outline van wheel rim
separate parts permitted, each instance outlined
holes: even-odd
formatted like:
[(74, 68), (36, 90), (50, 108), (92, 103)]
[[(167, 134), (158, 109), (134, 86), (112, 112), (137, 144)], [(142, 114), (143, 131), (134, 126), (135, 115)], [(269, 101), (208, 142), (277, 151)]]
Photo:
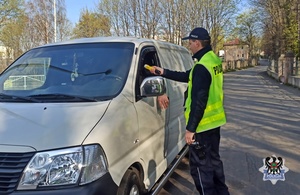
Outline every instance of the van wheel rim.
[(138, 185), (137, 187), (137, 185), (133, 185), (130, 191), (129, 195), (139, 195)]

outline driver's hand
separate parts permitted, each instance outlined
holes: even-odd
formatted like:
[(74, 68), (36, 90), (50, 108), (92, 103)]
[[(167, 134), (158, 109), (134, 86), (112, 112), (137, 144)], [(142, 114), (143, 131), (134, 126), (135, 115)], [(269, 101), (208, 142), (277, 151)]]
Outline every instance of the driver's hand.
[(164, 95), (158, 96), (157, 99), (159, 105), (161, 109), (167, 109), (169, 105), (169, 99), (167, 95), (165, 93)]

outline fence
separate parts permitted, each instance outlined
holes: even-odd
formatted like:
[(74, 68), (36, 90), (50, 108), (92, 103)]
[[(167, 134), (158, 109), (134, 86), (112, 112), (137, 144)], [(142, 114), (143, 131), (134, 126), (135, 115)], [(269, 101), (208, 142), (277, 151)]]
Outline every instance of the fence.
[(291, 85), (295, 87), (300, 88), (300, 66), (299, 68), (300, 63), (300, 59), (295, 57), (293, 54), (288, 52), (289, 53), (283, 54), (277, 59), (279, 60), (272, 60), (272, 62), (269, 66), (267, 71), (270, 76), (278, 80), (282, 83)]
[(235, 70), (242, 69), (252, 66), (256, 66), (258, 63), (257, 59), (253, 59), (249, 61), (247, 60), (242, 60), (228, 61), (224, 61), (222, 64), (223, 70), (224, 72), (231, 71)]
[(45, 80), (45, 75), (22, 75), (18, 76), (11, 76), (5, 81), (4, 85), (4, 89), (7, 90), (28, 90), (42, 86)]
[(300, 58), (294, 58), (293, 60), (289, 61), (284, 60), (284, 57), (281, 57), (277, 60), (272, 60), (270, 65), (269, 66), (269, 70), (273, 71), (274, 72), (280, 76), (284, 75), (285, 69), (287, 68), (290, 69), (286, 71), (288, 71), (288, 75), (293, 76), (300, 76)]
[(300, 57), (296, 58), (295, 57), (295, 61), (292, 66), (292, 70), (291, 75), (296, 76), (300, 76)]

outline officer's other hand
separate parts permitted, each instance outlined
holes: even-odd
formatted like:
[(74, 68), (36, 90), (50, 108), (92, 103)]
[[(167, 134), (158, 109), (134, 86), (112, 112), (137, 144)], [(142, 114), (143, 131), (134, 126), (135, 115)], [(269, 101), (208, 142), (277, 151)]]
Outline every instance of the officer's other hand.
[(194, 134), (196, 133), (192, 132), (188, 131), (190, 130), (186, 130), (185, 138), (186, 142), (189, 146), (191, 144), (195, 141), (194, 138)]

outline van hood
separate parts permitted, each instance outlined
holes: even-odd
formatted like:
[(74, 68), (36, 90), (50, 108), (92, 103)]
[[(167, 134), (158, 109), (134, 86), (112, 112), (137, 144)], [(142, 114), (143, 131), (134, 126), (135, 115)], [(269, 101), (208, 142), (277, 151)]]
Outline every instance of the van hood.
[(15, 148), (19, 151), (18, 147), (12, 147), (17, 146), (24, 148), (30, 148), (38, 151), (80, 145), (88, 135), (89, 133), (101, 118), (105, 112), (110, 102), (109, 100), (104, 102), (74, 103), (53, 103), (49, 104), (45, 103), (0, 103), (0, 152), (6, 147)]

